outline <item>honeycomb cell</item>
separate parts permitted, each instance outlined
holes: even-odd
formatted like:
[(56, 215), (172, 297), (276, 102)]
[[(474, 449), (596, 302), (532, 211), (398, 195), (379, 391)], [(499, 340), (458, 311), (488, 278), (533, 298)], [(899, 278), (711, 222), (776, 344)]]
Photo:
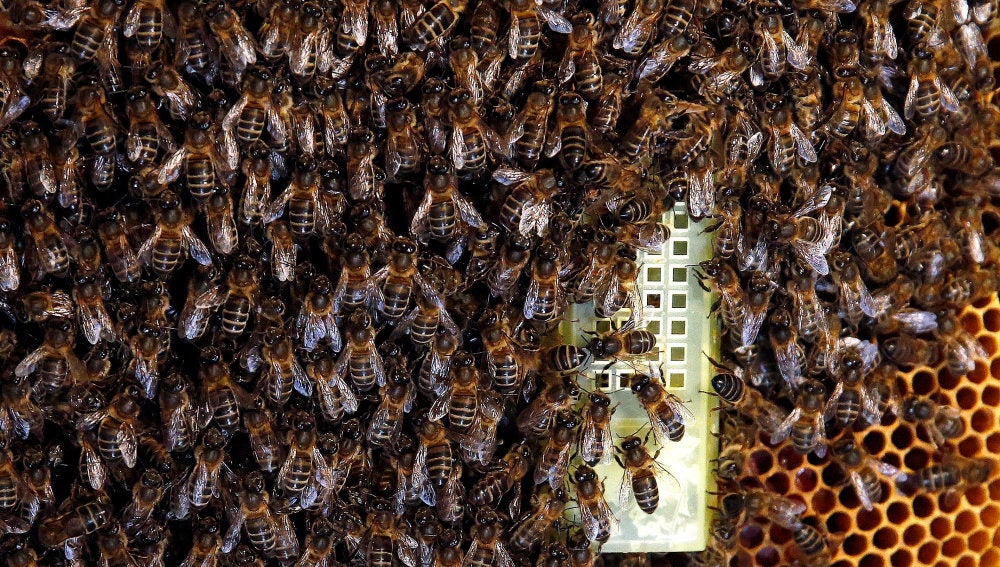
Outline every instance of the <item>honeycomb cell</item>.
[(942, 539), (951, 534), (952, 532), (952, 524), (950, 519), (943, 517), (938, 517), (931, 521), (930, 528), (931, 537), (938, 539)]
[(812, 510), (818, 514), (823, 515), (828, 513), (833, 510), (836, 504), (836, 497), (829, 489), (819, 489), (813, 496), (811, 500)]
[(998, 349), (998, 342), (996, 336), (983, 334), (977, 337), (981, 345), (990, 357), (996, 354)]
[(948, 557), (956, 557), (966, 550), (965, 541), (961, 538), (956, 536), (945, 541), (942, 546), (942, 553)]
[(926, 538), (926, 530), (923, 525), (917, 524), (913, 524), (906, 528), (903, 533), (903, 541), (906, 546), (914, 547)]
[(1000, 506), (994, 504), (990, 504), (981, 511), (979, 515), (980, 520), (985, 527), (996, 527), (1000, 522)]
[(886, 441), (884, 433), (878, 430), (873, 430), (866, 434), (863, 441), (863, 444), (868, 453), (874, 455), (881, 453), (885, 447)]
[(795, 476), (795, 488), (801, 492), (811, 492), (816, 488), (817, 482), (817, 475), (813, 469), (803, 468), (798, 471)]
[(799, 468), (802, 464), (803, 460), (803, 456), (794, 450), (792, 446), (788, 445), (781, 449), (778, 454), (778, 462), (781, 467), (786, 470), (793, 470)]
[[(976, 361), (973, 370), (968, 373), (966, 377), (971, 382), (977, 384), (984, 382), (989, 376), (989, 370), (985, 363), (981, 361)], [(994, 340), (993, 345), (995, 349), (996, 344)]]
[[(928, 371), (920, 371), (915, 374), (911, 381), (911, 386), (914, 394), (922, 396), (925, 396), (939, 388), (939, 378)], [(940, 377), (943, 379), (945, 373)], [(946, 387), (942, 385), (941, 387)]]
[(900, 549), (891, 554), (890, 559), (890, 565), (893, 567), (911, 567), (913, 560), (912, 554), (906, 549)]
[(922, 545), (918, 550), (917, 557), (919, 562), (926, 564), (929, 564), (936, 560), (939, 554), (939, 544), (936, 542), (929, 542)]
[(780, 562), (780, 555), (777, 549), (770, 546), (766, 546), (756, 552), (755, 557), (756, 564), (760, 567), (772, 567), (778, 565)]
[(849, 514), (842, 512), (835, 512), (829, 516), (826, 523), (827, 525), (827, 531), (833, 534), (840, 534), (850, 532), (853, 526), (853, 522)]
[(994, 333), (1000, 332), (1000, 309), (992, 308), (983, 313), (982, 320), (984, 326), (987, 331)]
[(882, 512), (878, 508), (874, 508), (871, 510), (866, 510), (862, 509), (856, 516), (856, 522), (859, 529), (866, 531), (872, 530), (882, 524), (883, 520)]
[(909, 519), (910, 515), (910, 509), (907, 504), (900, 502), (894, 502), (887, 507), (886, 517), (888, 521), (895, 525), (899, 525)]
[(765, 483), (767, 490), (773, 493), (781, 495), (787, 494), (790, 487), (789, 475), (783, 472), (779, 472), (768, 477)]
[(927, 451), (926, 451), (921, 448), (913, 448), (904, 456), (904, 462), (907, 468), (914, 471), (923, 469), (925, 467), (930, 463), (930, 456)]
[(823, 483), (828, 486), (833, 487), (841, 486), (848, 480), (843, 469), (842, 469), (838, 463), (831, 463), (823, 469), (821, 475)]
[(920, 518), (926, 518), (932, 515), (937, 510), (934, 502), (927, 494), (919, 494), (913, 498), (913, 510), (915, 515)]
[(977, 391), (969, 387), (963, 387), (956, 393), (955, 398), (956, 402), (961, 409), (969, 410), (977, 406), (979, 402), (979, 396)]
[(986, 488), (980, 485), (968, 487), (965, 493), (966, 500), (973, 506), (982, 506), (988, 499), (988, 493)]
[(971, 532), (978, 524), (978, 523), (975, 513), (969, 510), (965, 510), (957, 514), (954, 521), (954, 527), (956, 531), (966, 534)]
[(985, 550), (981, 559), (981, 567), (996, 567), (1000, 566), (1000, 550), (994, 548)]
[(892, 443), (897, 449), (904, 450), (909, 449), (912, 445), (914, 440), (913, 431), (908, 427), (897, 427), (892, 433), (890, 437)]
[(885, 527), (876, 531), (872, 539), (874, 545), (880, 549), (889, 549), (894, 547), (898, 544), (899, 536), (895, 528), (896, 527)]
[(980, 397), (982, 404), (989, 406), (995, 406), (1000, 404), (1000, 389), (995, 386), (990, 385), (983, 387)]
[(864, 557), (859, 563), (859, 567), (884, 567), (885, 563), (884, 559), (879, 555), (872, 554)]
[(778, 546), (783, 546), (793, 540), (793, 535), (792, 531), (777, 524), (771, 524), (768, 534), (772, 543)]
[(863, 554), (867, 551), (869, 546), (866, 536), (855, 534), (847, 537), (843, 543), (843, 551), (849, 555), (856, 556)]
[(964, 376), (954, 375), (946, 369), (943, 369), (937, 376), (934, 384), (930, 386), (922, 385), (919, 390), (926, 390), (925, 393), (918, 392), (918, 388), (916, 382), (917, 376), (914, 380), (914, 393), (921, 395), (929, 395), (938, 389), (943, 390), (954, 390), (962, 380)]
[(985, 530), (980, 529), (976, 531), (968, 536), (967, 543), (969, 550), (975, 552), (979, 553), (985, 550), (990, 544), (990, 540), (989, 533)]
[(773, 466), (773, 459), (771, 453), (767, 451), (756, 451), (750, 455), (749, 464), (750, 470), (756, 475), (763, 475), (769, 472)]
[(937, 495), (938, 507), (940, 512), (944, 514), (952, 514), (957, 510), (961, 503), (961, 498), (957, 496), (957, 493), (949, 492), (945, 491)]
[(959, 453), (965, 457), (974, 457), (980, 454), (983, 447), (983, 442), (978, 436), (969, 436), (962, 440), (958, 445)]
[(738, 537), (740, 546), (744, 549), (749, 550), (754, 550), (764, 542), (764, 535), (763, 531), (759, 525), (755, 523), (748, 523), (741, 529)]
[(852, 486), (849, 485), (842, 488), (838, 496), (838, 500), (841, 506), (850, 510), (858, 509), (861, 505), (861, 502)]
[(970, 556), (966, 555), (959, 558), (956, 564), (956, 567), (975, 567), (977, 564), (976, 559)]
[(990, 375), (996, 379), (1000, 379), (1000, 358), (996, 359), (993, 359), (990, 365)]

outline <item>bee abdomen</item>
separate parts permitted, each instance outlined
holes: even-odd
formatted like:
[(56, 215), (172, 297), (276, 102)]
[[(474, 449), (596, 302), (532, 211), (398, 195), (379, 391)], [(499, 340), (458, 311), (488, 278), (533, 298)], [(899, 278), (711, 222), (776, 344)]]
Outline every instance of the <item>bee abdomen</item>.
[(429, 231), (433, 237), (440, 238), (448, 238), (454, 233), (457, 223), (455, 205), (450, 201), (433, 204), (431, 207), (428, 216), (428, 221)]
[(243, 333), (246, 328), (250, 315), (250, 302), (249, 298), (239, 295), (231, 295), (226, 301), (222, 313), (222, 329), (224, 333), (231, 335), (239, 335)]
[(578, 126), (569, 126), (563, 130), (562, 137), (562, 146), (560, 154), (560, 158), (563, 164), (567, 169), (576, 170), (585, 161), (587, 152), (587, 142), (584, 130)]
[(153, 270), (162, 275), (169, 275), (181, 262), (182, 254), (180, 238), (166, 237), (161, 237), (154, 245), (152, 250), (151, 263)]
[(642, 511), (648, 514), (654, 513), (658, 506), (659, 498), (658, 486), (654, 475), (649, 475), (642, 477), (634, 477), (632, 483), (633, 490), (637, 504)]
[(84, 19), (79, 25), (72, 39), (69, 52), (73, 56), (82, 61), (88, 61), (94, 57), (103, 42), (105, 35), (105, 30), (94, 22), (88, 19)]
[(186, 179), (189, 191), (194, 198), (200, 200), (206, 199), (211, 195), (215, 188), (215, 172), (210, 159), (205, 156), (188, 157)]
[(454, 394), (449, 407), (449, 420), (452, 428), (460, 431), (468, 429), (472, 424), (477, 412), (477, 397), (473, 394)]
[(384, 302), (382, 312), (388, 319), (398, 319), (404, 315), (409, 304), (412, 287), (408, 282), (402, 281), (393, 282), (388, 280), (383, 290)]
[(264, 129), (265, 117), (265, 113), (263, 108), (247, 106), (242, 111), (236, 125), (236, 134), (239, 141), (244, 143), (249, 144), (259, 139)]
[(292, 233), (298, 236), (307, 236), (314, 232), (315, 224), (315, 203), (310, 199), (301, 199), (297, 198), (290, 201), (288, 211), (289, 226)]
[(140, 47), (149, 50), (155, 49), (159, 44), (161, 39), (163, 23), (162, 18), (162, 13), (159, 9), (143, 8), (140, 12), (139, 18), (140, 22), (135, 34), (135, 40)]

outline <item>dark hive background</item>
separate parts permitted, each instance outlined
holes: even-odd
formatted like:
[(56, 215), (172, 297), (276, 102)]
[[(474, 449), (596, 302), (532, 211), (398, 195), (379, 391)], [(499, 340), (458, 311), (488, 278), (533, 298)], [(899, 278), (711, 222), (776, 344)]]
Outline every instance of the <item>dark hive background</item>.
[[(643, 330), (634, 279), (641, 252), (663, 246), (662, 213), (679, 201), (715, 235), (715, 259), (700, 266), (701, 283), (717, 291), (724, 330), (718, 392), (739, 407), (722, 413), (720, 467), (720, 508), (709, 552), (652, 560), (713, 565), (992, 565), (996, 557), (996, 375), (998, 178), (992, 155), (1000, 109), (993, 103), (995, 2), (703, 1), (303, 2), (11, 1), (0, 5), (0, 286), (3, 326), (0, 377), (0, 555), (11, 565), (162, 564), (587, 565), (610, 523), (609, 510), (582, 460), (607, 458), (579, 444), (596, 422), (590, 387), (574, 375), (593, 358), (615, 358), (642, 371), (653, 345)], [(603, 318), (629, 308), (636, 326), (564, 346), (555, 331), (568, 302), (591, 302)], [(658, 439), (683, 434), (680, 408), (657, 381), (635, 379)], [(849, 440), (865, 469), (885, 469), (863, 488), (875, 503), (866, 511), (843, 464)], [(578, 528), (563, 507), (588, 510)]]

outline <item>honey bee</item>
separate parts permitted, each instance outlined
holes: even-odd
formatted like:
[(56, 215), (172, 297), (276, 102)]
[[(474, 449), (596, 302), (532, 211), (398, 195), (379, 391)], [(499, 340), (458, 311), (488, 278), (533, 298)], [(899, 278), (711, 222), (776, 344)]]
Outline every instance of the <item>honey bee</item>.
[(179, 373), (170, 373), (163, 382), (163, 387), (159, 393), (159, 403), (161, 410), (161, 418), (164, 446), (170, 451), (180, 451), (192, 448), (196, 435), (200, 428), (198, 421), (198, 409), (189, 392), (190, 385)]
[(238, 78), (248, 66), (255, 64), (257, 47), (250, 33), (244, 28), (238, 15), (224, 0), (218, 0), (207, 5), (204, 10), (208, 25), (218, 41), (220, 50), (228, 64)]
[[(260, 139), (266, 125), (272, 135), (280, 140), (285, 139), (285, 127), (272, 100), (271, 96), (275, 78), (266, 69), (252, 67), (248, 70), (244, 83), (243, 95), (226, 115), (222, 123), (223, 151), (227, 156), (234, 156), (237, 152), (235, 147), (236, 141), (246, 146)], [(235, 163), (230, 159), (230, 166), (235, 167)]]
[(762, 129), (770, 133), (770, 142), (769, 159), (772, 167), (776, 173), (783, 175), (788, 173), (796, 160), (796, 156), (806, 163), (816, 163), (817, 155), (814, 147), (808, 136), (804, 133), (795, 122), (793, 113), (779, 95), (767, 96), (765, 103), (766, 112), (762, 114)]
[[(439, 423), (429, 419), (425, 416), (420, 416), (416, 421), (417, 433), (419, 445), (414, 462), (414, 471), (413, 480), (414, 486), (423, 488), (424, 484), (429, 484), (435, 495), (450, 482), (455, 464), (452, 447), (446, 429)], [(429, 502), (425, 500), (426, 505), (435, 505), (435, 499)], [(426, 490), (421, 490), (421, 494), (426, 494)]]
[(712, 388), (722, 400), (738, 408), (743, 413), (753, 419), (756, 424), (766, 431), (771, 432), (775, 431), (784, 419), (778, 406), (772, 401), (768, 399), (757, 389), (747, 384), (744, 370), (739, 368), (732, 370), (712, 360), (713, 365), (721, 371), (711, 379)]
[(762, 42), (761, 54), (759, 60), (761, 76), (757, 76), (752, 69), (751, 80), (756, 85), (763, 85), (765, 81), (774, 81), (780, 79), (785, 73), (788, 64), (797, 69), (803, 68), (808, 64), (809, 56), (805, 47), (797, 44), (784, 27), (781, 16), (778, 12), (781, 4), (769, 2), (762, 2), (756, 8), (758, 17), (754, 24), (754, 31)]
[(346, 344), (337, 361), (334, 371), (335, 375), (342, 376), (347, 372), (356, 389), (360, 392), (366, 392), (377, 386), (381, 387), (386, 385), (386, 378), (384, 365), (382, 357), (375, 345), (375, 334), (370, 316), (362, 312), (355, 312), (349, 317), (346, 338)]
[(901, 473), (897, 468), (872, 457), (866, 453), (853, 439), (848, 437), (840, 440), (831, 447), (831, 454), (849, 475), (850, 481), (863, 507), (867, 510), (873, 510), (874, 503), (882, 501), (883, 489), (878, 475), (894, 478)]
[(425, 195), (412, 219), (410, 226), (410, 233), (421, 240), (431, 237), (438, 239), (454, 240), (457, 236), (459, 222), (476, 229), (483, 224), (482, 218), (471, 202), (458, 191), (457, 181), (444, 158), (435, 155), (428, 161), (428, 174), (425, 183)]
[(598, 480), (597, 474), (590, 466), (582, 465), (574, 471), (571, 481), (575, 486), (577, 498), (580, 508), (582, 529), (587, 541), (605, 543), (617, 530), (618, 520), (614, 515), (604, 497), (603, 481)]
[(15, 374), (12, 378), (3, 380), (0, 384), (0, 423), (3, 427), (0, 437), (0, 442), (7, 443), (15, 436), (23, 440), (27, 439), (32, 436), (39, 436), (44, 422), (44, 416), (41, 409), (31, 398), (31, 389), (28, 380), (19, 377)]
[(175, 60), (177, 67), (183, 69), (187, 74), (197, 77), (206, 84), (211, 84), (216, 74), (218, 65), (217, 56), (213, 53), (208, 37), (206, 26), (200, 4), (193, 2), (183, 2), (177, 8), (176, 14), (177, 34), (176, 55)]
[(833, 278), (839, 289), (839, 303), (841, 311), (846, 314), (845, 320), (856, 326), (863, 316), (876, 317), (881, 309), (863, 281), (856, 261), (853, 256), (846, 252), (838, 251), (832, 253), (831, 259)]
[(169, 189), (160, 195), (160, 208), (153, 211), (157, 222), (153, 233), (141, 246), (137, 255), (160, 276), (166, 278), (181, 265), (187, 251), (198, 264), (207, 265), (212, 263), (211, 256), (206, 246), (193, 232), (190, 227), (191, 217), (182, 208), (179, 197)]
[(785, 308), (780, 308), (773, 311), (769, 319), (769, 337), (771, 345), (775, 352), (775, 356), (780, 373), (791, 391), (797, 390), (801, 380), (801, 374), (806, 362), (805, 353), (798, 341), (796, 332), (793, 326), (791, 314)]
[(558, 97), (559, 104), (556, 113), (556, 125), (546, 145), (545, 154), (548, 158), (559, 154), (560, 163), (568, 170), (577, 170), (587, 159), (587, 149), (590, 145), (590, 129), (587, 120), (587, 103), (582, 96), (574, 92), (565, 92)]
[(662, 15), (666, 3), (662, 0), (650, 0), (636, 4), (611, 42), (614, 49), (620, 50), (630, 57), (636, 57), (641, 54), (647, 42), (655, 36), (655, 29)]
[(367, 532), (362, 543), (364, 550), (364, 561), (373, 567), (388, 567), (395, 563), (394, 558), (398, 556), (400, 561), (406, 565), (417, 565), (417, 558), (418, 542), (404, 530), (402, 523), (393, 513), (391, 505), (383, 499), (377, 499), (370, 504), (370, 510), (367, 524)]
[(216, 425), (224, 431), (230, 431), (239, 425), (240, 417), (240, 407), (253, 407), (252, 398), (239, 386), (234, 383), (230, 377), (229, 363), (223, 359), (221, 352), (213, 346), (202, 352), (201, 364), (199, 375), (203, 384), (204, 392), (203, 397)]
[(67, 277), (70, 266), (70, 257), (64, 236), (56, 226), (54, 217), (41, 201), (32, 199), (26, 202), (21, 208), (21, 213), (24, 219), (25, 226), (33, 243), (33, 252), (37, 257), (41, 271), (59, 277)]
[(543, 485), (532, 496), (532, 510), (524, 515), (511, 533), (510, 545), (517, 550), (528, 552), (543, 541), (546, 532), (561, 518), (567, 502), (567, 496), (564, 490), (551, 490), (547, 485)]
[(685, 431), (685, 424), (693, 422), (694, 416), (691, 412), (677, 396), (666, 391), (661, 377), (644, 374), (635, 374), (632, 379), (630, 388), (644, 408), (650, 421), (654, 435), (658, 442), (663, 443), (668, 440), (678, 442), (683, 438)]
[[(168, 156), (158, 174), (158, 180), (162, 183), (170, 183), (177, 179), (183, 171), (185, 185), (193, 197), (199, 202), (204, 202), (210, 197), (218, 184), (227, 185), (230, 172), (229, 165), (218, 151), (212, 139), (212, 124), (210, 115), (206, 112), (198, 112), (193, 115), (189, 121), (183, 146)], [(244, 199), (250, 201), (253, 195), (248, 188)], [(244, 207), (250, 207), (253, 203), (244, 203)]]
[(589, 403), (583, 408), (581, 430), (579, 436), (578, 452), (582, 460), (588, 465), (604, 464), (610, 462), (613, 456), (613, 448), (611, 426), (611, 419), (616, 407), (611, 405), (611, 399), (605, 394), (598, 392), (593, 392), (588, 395)]
[(311, 79), (318, 67), (322, 72), (332, 64), (326, 60), (332, 59), (329, 53), (328, 47), (331, 41), (329, 37), (332, 31), (323, 25), (324, 19), (324, 11), (321, 5), (311, 2), (301, 4), (296, 14), (293, 30), (293, 37), (289, 43), (292, 47), (289, 53), (289, 68), (295, 77)]
[[(670, 474), (656, 460), (659, 455), (659, 450), (651, 456), (645, 446), (648, 439), (641, 439), (636, 436), (630, 436), (622, 440), (620, 447), (615, 449), (621, 456), (615, 455), (615, 461), (625, 470), (619, 495), (619, 502), (622, 510), (630, 510), (634, 502), (645, 514), (652, 514), (658, 509), (660, 497), (660, 490), (657, 477), (665, 473)], [(671, 484), (678, 488), (678, 482), (670, 475)]]
[(248, 324), (254, 304), (255, 304), (259, 285), (257, 273), (258, 266), (257, 262), (247, 255), (240, 255), (235, 260), (227, 276), (227, 289), (222, 308), (221, 328), (224, 333), (231, 336), (239, 336), (244, 332)]
[(204, 335), (208, 328), (210, 316), (220, 307), (224, 304), (227, 297), (220, 283), (217, 271), (212, 267), (203, 267), (198, 270), (199, 277), (191, 277), (188, 282), (188, 293), (178, 320), (178, 335), (182, 338), (189, 340), (195, 340)]
[(450, 427), (455, 432), (465, 432), (474, 427), (479, 416), (479, 398), (480, 378), (478, 370), (474, 367), (475, 359), (465, 351), (458, 351), (452, 357), (452, 362), (449, 368), (449, 382), (440, 389), (440, 395), (431, 406), (428, 416), (431, 420), (439, 421), (447, 416)]
[(219, 551), (222, 543), (222, 539), (219, 533), (220, 530), (216, 519), (211, 516), (202, 516), (195, 519), (192, 541), (192, 546), (181, 565), (183, 567), (213, 567), (217, 564)]
[(831, 562), (831, 555), (834, 548), (827, 541), (820, 530), (808, 524), (800, 522), (793, 530), (793, 538), (800, 550), (804, 553), (809, 564), (821, 567), (828, 566)]
[(75, 339), (75, 328), (67, 319), (53, 319), (46, 324), (44, 342), (18, 363), (14, 370), (14, 375), (18, 378), (24, 378), (36, 372), (38, 373), (38, 378), (32, 389), (35, 396), (51, 393), (84, 380), (86, 376), (86, 370), (73, 351)]
[(513, 288), (530, 259), (531, 241), (527, 236), (518, 233), (509, 235), (507, 240), (502, 244), (499, 254), (499, 259), (490, 272), (487, 279), (491, 291), (494, 296), (509, 298)]
[(814, 452), (821, 458), (826, 454), (826, 433), (825, 422), (823, 413), (826, 393), (823, 384), (815, 380), (809, 379), (802, 382), (797, 398), (796, 406), (773, 433), (770, 440), (774, 444), (780, 443), (791, 436), (792, 440), (792, 445), (796, 452), (803, 454)]
[(555, 416), (553, 430), (543, 447), (535, 466), (534, 475), (534, 484), (548, 483), (552, 490), (559, 491), (565, 489), (564, 480), (569, 467), (571, 450), (577, 443), (579, 418), (575, 413), (561, 409)]
[(576, 90), (589, 99), (593, 100), (599, 97), (603, 90), (603, 75), (600, 61), (597, 55), (597, 47), (599, 40), (596, 17), (590, 12), (585, 10), (573, 15), (569, 23), (572, 27), (569, 33), (567, 46), (558, 71), (559, 83), (565, 83), (574, 78), (576, 85)]
[(944, 492), (945, 498), (952, 499), (958, 496), (961, 491), (970, 487), (986, 483), (993, 475), (996, 469), (996, 464), (993, 460), (986, 458), (967, 458), (951, 453), (947, 453), (940, 463), (928, 466), (911, 475), (901, 475), (899, 482), (906, 484), (911, 484), (929, 492)]
[[(864, 112), (867, 119), (880, 119), (875, 115), (867, 112), (864, 84), (854, 68), (846, 68), (839, 71), (833, 87), (833, 99), (838, 101), (825, 126), (826, 131), (833, 137), (843, 139), (850, 135), (858, 126)], [(884, 126), (875, 129), (884, 131)]]
[(266, 553), (273, 551), (276, 543), (278, 524), (274, 519), (276, 514), (272, 511), (263, 475), (258, 470), (248, 474), (243, 480), (243, 489), (239, 495), (239, 506), (236, 512), (232, 516), (230, 526), (223, 539), (221, 549), (224, 553), (232, 551), (240, 541), (241, 531), (245, 531), (249, 542), (256, 548)]
[(19, 287), (21, 274), (19, 254), (16, 250), (17, 242), (12, 230), (11, 222), (6, 218), (0, 217), (0, 290), (7, 292), (15, 291)]
[(226, 456), (225, 449), (226, 439), (222, 432), (216, 427), (211, 427), (203, 433), (201, 442), (194, 450), (195, 462), (181, 489), (173, 511), (174, 516), (180, 519), (186, 518), (192, 509), (197, 510), (204, 508), (214, 500), (220, 497), (222, 488), (221, 474), (224, 470), (227, 475), (231, 474), (224, 460)]
[(832, 375), (838, 378), (837, 383), (827, 402), (825, 411), (828, 419), (844, 427), (853, 423), (860, 417), (869, 424), (880, 423), (881, 415), (878, 407), (879, 399), (875, 386), (864, 383), (865, 376), (871, 373), (878, 361), (878, 347), (869, 342), (850, 337), (840, 338), (836, 354), (832, 357), (830, 370)]
[(358, 309), (363, 309), (369, 312), (383, 301), (378, 283), (371, 275), (370, 257), (360, 236), (352, 233), (347, 239), (343, 259), (343, 270), (334, 293), (333, 302), (333, 313), (339, 314)]
[(123, 513), (125, 533), (136, 534), (142, 526), (150, 521), (155, 508), (160, 502), (165, 492), (164, 479), (159, 473), (148, 468), (133, 486), (131, 502), (127, 505)]
[(635, 328), (639, 321), (634, 318), (628, 320), (623, 326), (603, 334), (591, 333), (593, 337), (588, 344), (587, 348), (592, 355), (599, 359), (613, 359), (631, 357), (639, 357), (653, 352), (656, 346), (656, 338), (654, 334), (645, 329)]
[(956, 112), (959, 108), (959, 103), (951, 89), (940, 77), (932, 52), (921, 45), (915, 49), (909, 70), (911, 76), (911, 80), (904, 103), (904, 116), (908, 119), (912, 119), (915, 114), (927, 119), (941, 110)]
[(737, 526), (745, 524), (756, 517), (765, 517), (772, 522), (785, 528), (792, 529), (801, 524), (801, 516), (806, 510), (806, 505), (798, 501), (761, 490), (752, 490), (726, 494), (721, 500), (720, 520), (734, 522)]
[(265, 364), (264, 378), (267, 398), (279, 406), (285, 405), (291, 395), (293, 389), (305, 397), (311, 396), (313, 389), (313, 385), (295, 355), (292, 342), (280, 327), (270, 327), (264, 332), (263, 345), (261, 353)]
[(92, 534), (111, 523), (114, 510), (109, 497), (103, 491), (96, 491), (91, 499), (81, 502), (77, 497), (64, 501), (57, 515), (46, 518), (39, 523), (38, 530), (39, 543), (45, 547), (54, 549), (69, 543), (73, 540)]
[(403, 372), (393, 371), (387, 384), (380, 389), (381, 402), (372, 417), (369, 427), (367, 437), (369, 444), (377, 446), (390, 446), (400, 434), (403, 420), (403, 414), (412, 411), (416, 395), (409, 375)]
[(562, 312), (565, 301), (560, 294), (559, 270), (560, 272), (559, 252), (554, 243), (547, 241), (541, 244), (536, 251), (531, 274), (531, 278), (524, 304), (523, 311), (525, 319), (547, 322), (554, 321)]
[(906, 420), (920, 425), (934, 444), (939, 447), (943, 446), (946, 440), (957, 438), (965, 431), (965, 425), (958, 410), (950, 406), (938, 404), (928, 399), (912, 396), (902, 401), (901, 416)]
[(525, 435), (529, 437), (543, 437), (549, 430), (554, 420), (560, 411), (569, 409), (575, 401), (575, 396), (579, 393), (576, 387), (570, 380), (554, 382), (546, 387), (517, 417), (516, 422), (518, 429)]
[[(609, 139), (617, 138), (616, 129), (624, 103), (628, 96), (629, 77), (623, 69), (609, 69), (603, 76), (603, 88), (597, 102), (597, 109), (591, 120), (591, 124), (595, 130)], [(637, 69), (644, 70), (649, 67), (644, 64)], [(654, 51), (654, 55), (660, 53)]]
[(963, 329), (954, 311), (948, 310), (939, 312), (936, 316), (937, 324), (937, 335), (941, 342), (942, 353), (949, 372), (954, 376), (963, 376), (975, 370), (976, 360), (988, 360), (988, 354), (979, 341)]
[(440, 41), (450, 33), (466, 9), (468, 4), (467, 0), (440, 0), (419, 14), (411, 24), (402, 31), (402, 39), (414, 50), (423, 51), (427, 49), (433, 44)]

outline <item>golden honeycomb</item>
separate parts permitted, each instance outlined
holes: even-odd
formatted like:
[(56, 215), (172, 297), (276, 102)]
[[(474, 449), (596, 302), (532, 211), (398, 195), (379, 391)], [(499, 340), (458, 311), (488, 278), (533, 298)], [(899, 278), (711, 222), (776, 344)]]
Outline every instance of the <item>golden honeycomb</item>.
[[(1000, 480), (995, 473), (988, 484), (968, 487), (958, 498), (920, 491), (909, 495), (892, 485), (891, 479), (882, 478), (883, 496), (870, 512), (863, 509), (848, 480), (831, 460), (797, 454), (788, 442), (771, 445), (769, 435), (761, 433), (747, 449), (747, 462), (738, 484), (747, 489), (759, 488), (806, 504), (805, 520), (819, 528), (836, 550), (832, 558), (832, 567), (926, 567), (1000, 567)], [(963, 310), (961, 321), (966, 330), (975, 336), (990, 356), (988, 360), (977, 360), (975, 370), (961, 379), (953, 377), (942, 365), (897, 372), (897, 386), (902, 394), (929, 395), (960, 410), (965, 432), (947, 443), (961, 456), (1000, 459), (1000, 300), (995, 295), (990, 300), (972, 305)], [(881, 425), (854, 434), (871, 456), (909, 473), (937, 462), (941, 456), (923, 429), (892, 414), (884, 415)], [(796, 564), (809, 565), (787, 529), (765, 521), (749, 520), (738, 532), (738, 547), (731, 565), (765, 567)]]

